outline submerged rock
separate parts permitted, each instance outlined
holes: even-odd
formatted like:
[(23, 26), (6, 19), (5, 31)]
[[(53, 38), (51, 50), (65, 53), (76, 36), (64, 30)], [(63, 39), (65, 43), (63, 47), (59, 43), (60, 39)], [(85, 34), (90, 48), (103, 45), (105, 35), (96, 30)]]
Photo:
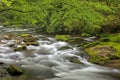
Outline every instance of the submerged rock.
[(23, 74), (24, 72), (24, 71), (20, 66), (13, 64), (9, 65), (9, 66), (7, 70), (9, 73), (10, 74), (14, 76)]
[(82, 64), (82, 63), (79, 59), (78, 57), (74, 56), (73, 57), (69, 57), (68, 60), (73, 63)]

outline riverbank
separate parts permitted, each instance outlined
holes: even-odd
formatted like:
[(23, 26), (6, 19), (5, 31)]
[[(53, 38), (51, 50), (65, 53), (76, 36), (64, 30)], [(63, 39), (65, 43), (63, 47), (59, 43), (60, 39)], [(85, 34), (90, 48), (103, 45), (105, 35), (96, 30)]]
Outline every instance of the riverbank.
[(88, 61), (94, 63), (94, 64), (98, 64), (104, 66), (106, 66), (114, 68), (120, 68), (120, 62), (119, 64), (120, 60), (120, 33), (116, 33), (118, 34), (111, 34), (104, 36), (100, 37), (97, 41), (89, 43), (89, 44), (84, 45), (85, 51), (88, 53), (89, 57)]

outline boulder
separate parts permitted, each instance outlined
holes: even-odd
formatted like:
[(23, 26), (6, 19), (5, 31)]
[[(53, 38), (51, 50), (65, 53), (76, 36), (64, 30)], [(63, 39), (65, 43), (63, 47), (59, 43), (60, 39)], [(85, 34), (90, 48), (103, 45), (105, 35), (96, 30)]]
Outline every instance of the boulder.
[(18, 65), (13, 64), (9, 65), (9, 67), (7, 69), (7, 70), (9, 73), (10, 74), (14, 76), (20, 75), (24, 73), (24, 70)]
[(109, 60), (113, 57), (111, 56), (114, 56), (115, 49), (111, 46), (107, 45), (96, 45), (98, 46), (91, 47), (86, 49), (87, 54), (88, 52), (89, 57), (88, 61), (93, 63), (100, 64), (104, 64)]

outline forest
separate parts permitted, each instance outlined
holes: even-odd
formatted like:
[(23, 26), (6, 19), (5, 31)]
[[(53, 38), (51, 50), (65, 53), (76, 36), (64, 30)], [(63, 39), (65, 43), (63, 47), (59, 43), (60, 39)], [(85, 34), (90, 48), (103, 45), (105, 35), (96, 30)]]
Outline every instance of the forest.
[(118, 0), (69, 0), (71, 1), (67, 0), (1, 0), (0, 3), (0, 24), (4, 26), (11, 27), (31, 28), (32, 28), (37, 32), (39, 32), (51, 34), (83, 34), (96, 35), (100, 33), (114, 33), (119, 32), (120, 28), (120, 13), (119, 15), (120, 9), (120, 1)]

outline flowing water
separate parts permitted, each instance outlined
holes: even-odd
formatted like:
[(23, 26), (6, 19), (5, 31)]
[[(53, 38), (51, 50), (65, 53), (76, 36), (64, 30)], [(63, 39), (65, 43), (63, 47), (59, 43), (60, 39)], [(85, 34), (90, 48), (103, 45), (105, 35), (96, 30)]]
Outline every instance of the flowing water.
[[(0, 62), (2, 62), (6, 64), (18, 64), (22, 66), (25, 71), (25, 74), (29, 76), (27, 80), (44, 80), (42, 79), (49, 80), (120, 80), (120, 71), (117, 69), (109, 68), (96, 65), (93, 64), (88, 62), (87, 61), (85, 53), (81, 48), (82, 47), (77, 47), (77, 46), (72, 44), (72, 45), (66, 42), (58, 41), (51, 37), (47, 36), (40, 35), (36, 35), (38, 38), (39, 36), (38, 44), (39, 42), (39, 46), (33, 46), (31, 45), (27, 46), (27, 51), (14, 51), (13, 48), (6, 46), (8, 45), (15, 42), (15, 40), (1, 40), (0, 49)], [(83, 63), (79, 64), (70, 62), (68, 58), (70, 57), (76, 57)], [(61, 49), (67, 46), (69, 48), (63, 49)], [(81, 55), (83, 56), (78, 56)]]

